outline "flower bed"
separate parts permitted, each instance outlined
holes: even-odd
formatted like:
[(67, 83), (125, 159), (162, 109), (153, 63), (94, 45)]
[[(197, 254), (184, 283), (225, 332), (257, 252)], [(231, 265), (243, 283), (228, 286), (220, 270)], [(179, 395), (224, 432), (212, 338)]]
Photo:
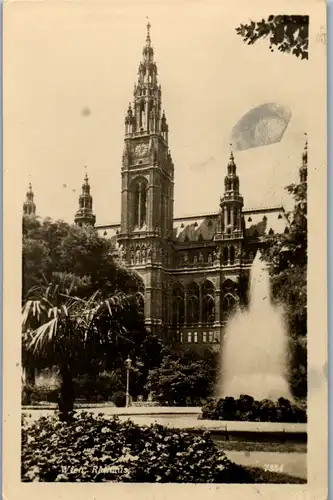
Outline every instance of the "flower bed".
[(206, 403), (202, 408), (202, 415), (198, 418), (213, 420), (242, 421), (272, 422), (299, 423), (305, 423), (307, 419), (306, 407), (292, 403), (289, 400), (282, 398), (275, 402), (267, 399), (260, 401), (255, 400), (251, 396), (243, 395), (238, 399), (229, 397), (218, 399), (212, 399)]
[(23, 417), (22, 430), (22, 458), (21, 479), (25, 482), (33, 481), (54, 482), (101, 482), (110, 481), (121, 482), (240, 483), (256, 482), (254, 477), (244, 468), (233, 463), (216, 446), (207, 433), (199, 437), (180, 430), (171, 430), (156, 424), (149, 427), (141, 427), (130, 421), (120, 422), (118, 418), (109, 419), (101, 414), (95, 415), (85, 412), (75, 415), (71, 423), (60, 422), (55, 416), (43, 417), (36, 421), (28, 423)]

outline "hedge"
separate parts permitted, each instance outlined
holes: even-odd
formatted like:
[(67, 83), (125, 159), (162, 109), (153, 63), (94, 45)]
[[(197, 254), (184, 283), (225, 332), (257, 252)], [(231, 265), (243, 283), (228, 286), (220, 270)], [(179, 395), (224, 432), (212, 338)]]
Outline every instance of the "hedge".
[(246, 395), (241, 395), (239, 399), (234, 399), (233, 397), (229, 397), (218, 399), (210, 399), (202, 408), (202, 414), (199, 418), (203, 419), (216, 420), (241, 421), (274, 422), (278, 422), (303, 423), (307, 422), (307, 417), (306, 406), (293, 403), (286, 399), (280, 397), (278, 401), (273, 401), (268, 399), (257, 401), (253, 397)]

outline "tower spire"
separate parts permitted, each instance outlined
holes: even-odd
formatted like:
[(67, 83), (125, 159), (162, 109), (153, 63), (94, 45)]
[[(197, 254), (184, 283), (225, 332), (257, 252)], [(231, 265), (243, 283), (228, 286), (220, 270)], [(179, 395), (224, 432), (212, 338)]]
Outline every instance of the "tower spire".
[(95, 226), (96, 218), (94, 214), (92, 209), (93, 201), (92, 197), (90, 193), (90, 188), (89, 179), (86, 171), (84, 179), (84, 182), (82, 186), (82, 192), (79, 198), (79, 208), (75, 215), (74, 223), (80, 226), (87, 225)]
[(146, 27), (147, 29), (146, 44), (150, 46), (151, 42), (150, 35), (150, 31), (151, 25), (148, 19), (148, 16), (147, 18), (147, 23)]
[(137, 82), (134, 87), (133, 98), (133, 105), (128, 108), (125, 120), (125, 134), (127, 138), (140, 135), (159, 134), (167, 145), (168, 139), (168, 129), (165, 113), (162, 118), (161, 105), (161, 88), (158, 84), (157, 71), (157, 67), (154, 58), (154, 52), (151, 41), (151, 23), (147, 21), (146, 29), (147, 29), (145, 44), (142, 51), (142, 59), (139, 65)]
[(32, 188), (31, 182), (29, 182), (28, 190), (26, 194), (26, 199), (23, 205), (23, 214), (26, 215), (35, 215), (36, 211), (36, 206), (34, 202), (34, 194)]

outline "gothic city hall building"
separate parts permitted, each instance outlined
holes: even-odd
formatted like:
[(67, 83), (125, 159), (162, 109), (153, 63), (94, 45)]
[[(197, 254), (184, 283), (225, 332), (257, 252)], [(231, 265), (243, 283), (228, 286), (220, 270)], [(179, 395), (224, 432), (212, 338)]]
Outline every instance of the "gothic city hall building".
[(125, 118), (125, 132), (121, 174), (121, 224), (98, 226), (100, 234), (115, 240), (119, 257), (124, 265), (138, 272), (144, 280), (144, 310), (147, 329), (161, 336), (176, 347), (181, 345), (219, 345), (221, 335), (228, 316), (240, 299), (242, 275), (247, 274), (262, 237), (265, 233), (284, 232), (286, 222), (283, 207), (275, 207), (246, 211), (240, 189), (240, 182), (234, 157), (232, 152), (227, 163), (224, 181), (224, 191), (216, 202), (216, 214), (198, 214), (192, 217), (174, 218), (174, 175), (175, 167), (171, 154), (168, 135), (169, 127), (162, 105), (162, 91), (158, 81), (158, 75), (148, 24), (147, 37), (138, 71), (138, 79), (134, 88), (133, 103), (129, 105)]
[[(216, 200), (216, 212), (185, 217), (174, 217), (174, 176), (175, 168), (169, 145), (167, 117), (162, 107), (162, 91), (158, 81), (158, 76), (148, 23), (146, 40), (138, 72), (138, 78), (134, 88), (133, 102), (128, 107), (125, 118), (124, 146), (121, 171), (121, 223), (100, 226), (96, 226), (100, 235), (114, 241), (115, 255), (127, 268), (134, 270), (142, 277), (144, 284), (144, 295), (141, 302), (144, 312), (147, 330), (160, 336), (177, 349), (184, 347), (219, 347), (229, 315), (246, 294), (246, 283), (252, 261), (265, 236), (287, 231), (287, 220), (283, 207), (279, 206), (245, 210), (235, 158), (232, 152), (226, 162), (225, 175), (220, 200)], [(95, 225), (89, 181), (86, 175), (79, 201), (79, 208), (75, 216), (75, 223)], [(307, 154), (303, 153), (303, 170), (307, 162)], [(29, 194), (30, 205), (34, 202), (30, 188)]]

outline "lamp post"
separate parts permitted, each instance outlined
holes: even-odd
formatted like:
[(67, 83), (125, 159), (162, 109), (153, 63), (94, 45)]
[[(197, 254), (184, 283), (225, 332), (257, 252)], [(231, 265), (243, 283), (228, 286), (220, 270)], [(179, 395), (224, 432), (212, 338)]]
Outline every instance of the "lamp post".
[(130, 406), (129, 405), (129, 374), (132, 362), (129, 356), (128, 357), (125, 362), (125, 364), (127, 371), (126, 389), (126, 407)]

